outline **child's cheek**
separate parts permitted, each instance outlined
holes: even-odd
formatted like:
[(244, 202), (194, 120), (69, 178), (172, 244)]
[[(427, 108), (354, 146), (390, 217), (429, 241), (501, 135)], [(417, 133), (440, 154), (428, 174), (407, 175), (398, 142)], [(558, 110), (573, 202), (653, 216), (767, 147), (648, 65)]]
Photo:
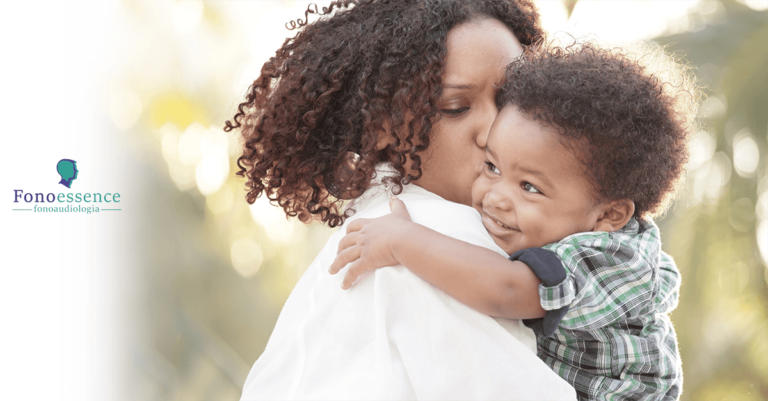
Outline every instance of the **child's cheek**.
[(539, 231), (539, 225), (536, 218), (536, 214), (528, 205), (520, 204), (523, 202), (519, 202), (515, 211), (518, 227), (530, 238), (534, 238)]
[(547, 223), (554, 217), (544, 215), (532, 205), (519, 205), (516, 211), (519, 227), (525, 235), (526, 241), (525, 247), (539, 247), (554, 242), (547, 239), (548, 235)]
[(472, 206), (479, 211), (482, 209), (482, 201), (484, 197), (488, 190), (488, 186), (486, 180), (484, 176), (484, 172), (481, 172), (477, 179), (473, 183), (471, 192), (472, 200)]

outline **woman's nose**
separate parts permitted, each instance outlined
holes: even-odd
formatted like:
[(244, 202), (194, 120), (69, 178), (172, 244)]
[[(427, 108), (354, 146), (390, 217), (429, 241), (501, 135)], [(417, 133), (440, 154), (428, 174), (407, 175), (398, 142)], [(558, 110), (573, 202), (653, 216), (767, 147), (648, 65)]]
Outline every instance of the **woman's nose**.
[(479, 128), (478, 134), (476, 137), (476, 143), (479, 148), (485, 149), (490, 129), (498, 113), (498, 110), (495, 103), (486, 106), (486, 110), (483, 117), (479, 123)]

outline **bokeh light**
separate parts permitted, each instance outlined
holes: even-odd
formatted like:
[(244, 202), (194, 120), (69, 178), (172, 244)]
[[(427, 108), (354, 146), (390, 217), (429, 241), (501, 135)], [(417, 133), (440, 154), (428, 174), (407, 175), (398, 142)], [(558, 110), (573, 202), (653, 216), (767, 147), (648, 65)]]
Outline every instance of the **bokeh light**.
[(716, 142), (714, 136), (710, 133), (706, 131), (699, 131), (694, 135), (689, 144), (689, 148), (690, 154), (688, 168), (689, 172), (697, 169), (710, 160), (714, 154), (716, 147)]
[(743, 129), (735, 135), (733, 142), (733, 151), (734, 167), (737, 174), (743, 177), (749, 177), (753, 176), (758, 166), (760, 155), (758, 145), (749, 129)]
[(763, 263), (768, 269), (768, 219), (763, 219), (758, 226), (756, 231), (756, 238), (759, 251), (762, 258)]
[(258, 272), (263, 260), (261, 248), (256, 240), (249, 238), (243, 238), (234, 242), (231, 248), (231, 259), (235, 270), (244, 277), (248, 277)]

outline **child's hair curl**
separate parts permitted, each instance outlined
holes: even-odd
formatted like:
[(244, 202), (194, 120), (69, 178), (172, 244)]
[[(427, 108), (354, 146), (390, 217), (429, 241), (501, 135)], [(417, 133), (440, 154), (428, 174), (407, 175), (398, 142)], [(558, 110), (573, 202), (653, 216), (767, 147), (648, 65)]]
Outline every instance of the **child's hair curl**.
[(584, 164), (588, 180), (593, 186), (596, 202), (629, 199), (635, 203), (635, 218), (653, 217), (665, 211), (681, 182), (688, 157), (687, 142), (695, 128), (695, 120), (700, 94), (687, 66), (664, 54), (663, 49), (642, 44), (633, 50), (617, 48), (604, 48), (592, 41), (564, 46), (551, 42), (531, 46), (526, 53), (507, 67), (504, 84), (497, 97), (498, 106), (514, 105), (530, 118), (554, 128), (562, 135), (563, 143), (573, 148), (578, 159)]
[[(435, 105), (441, 93), (441, 77), (445, 69), (446, 36), (452, 27), (476, 18), (495, 18), (509, 27), (522, 45), (530, 45), (543, 36), (537, 11), (531, 0), (338, 0), (320, 10), (311, 4), (304, 15), (319, 14), (322, 18), (309, 24), (306, 19), (289, 24), (303, 29), (293, 38), (287, 39), (274, 57), (265, 63), (233, 118), (226, 122), (226, 132), (239, 127), (244, 138), (244, 152), (238, 160), (239, 175), (247, 178), (247, 202), (252, 203), (263, 193), (282, 207), (288, 216), (297, 216), (301, 221), (320, 220), (332, 227), (342, 224), (352, 211), (342, 212), (343, 200), (359, 197), (368, 187), (379, 162), (391, 162), (398, 174), (389, 180), (398, 192), (406, 184), (421, 177), (421, 154), (429, 145), (431, 125), (441, 116)], [(379, 135), (388, 131), (402, 133), (393, 144), (378, 150)], [(404, 167), (408, 157), (414, 162), (408, 173)]]

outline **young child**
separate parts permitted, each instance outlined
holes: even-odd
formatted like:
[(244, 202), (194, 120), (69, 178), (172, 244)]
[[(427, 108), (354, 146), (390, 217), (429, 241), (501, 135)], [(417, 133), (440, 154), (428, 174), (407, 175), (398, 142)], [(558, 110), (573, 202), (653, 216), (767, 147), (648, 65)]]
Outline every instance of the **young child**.
[(509, 66), (498, 100), (500, 110), (487, 139), (485, 168), (472, 187), (472, 201), (492, 239), (511, 256), (507, 260), (492, 251), (461, 242), (411, 222), (404, 204), (393, 197), (390, 204), (394, 213), (377, 219), (351, 221), (330, 271), (333, 275), (350, 262), (341, 288), (348, 289), (360, 274), (384, 266), (400, 264), (465, 304), (491, 316), (523, 320), (537, 335), (539, 357), (575, 388), (581, 400), (676, 400), (681, 393), (682, 373), (675, 333), (667, 314), (676, 308), (680, 278), (673, 261), (662, 255), (658, 228), (650, 218), (664, 211), (681, 178), (687, 157), (687, 139), (692, 129), (697, 93), (684, 75), (679, 82), (660, 80), (629, 55), (590, 43), (562, 48), (545, 44)]

